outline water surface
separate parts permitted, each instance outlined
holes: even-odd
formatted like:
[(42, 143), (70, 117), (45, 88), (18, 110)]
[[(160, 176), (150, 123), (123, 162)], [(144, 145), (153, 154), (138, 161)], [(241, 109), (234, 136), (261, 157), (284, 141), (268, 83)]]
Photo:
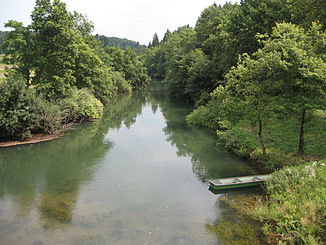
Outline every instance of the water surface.
[(67, 244), (161, 244), (245, 244), (264, 243), (258, 224), (241, 212), (234, 203), (247, 198), (253, 191), (216, 195), (208, 190), (207, 179), (212, 178), (253, 174), (258, 172), (245, 161), (238, 158), (221, 147), (217, 147), (214, 132), (204, 129), (187, 126), (184, 117), (191, 111), (191, 107), (183, 102), (173, 101), (167, 96), (160, 81), (151, 85), (148, 93), (123, 96), (109, 106), (105, 116), (101, 121), (79, 125), (66, 132), (64, 137), (48, 142), (36, 144), (0, 149), (0, 244), (16, 245)]

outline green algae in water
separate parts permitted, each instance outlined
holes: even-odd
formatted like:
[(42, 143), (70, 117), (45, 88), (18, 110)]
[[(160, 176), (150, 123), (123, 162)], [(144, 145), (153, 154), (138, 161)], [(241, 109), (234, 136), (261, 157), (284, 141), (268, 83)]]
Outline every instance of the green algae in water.
[(214, 234), (220, 242), (224, 245), (231, 245), (235, 244), (240, 245), (266, 244), (266, 237), (262, 233), (260, 229), (261, 225), (258, 221), (254, 220), (249, 214), (250, 210), (253, 209), (261, 193), (258, 188), (255, 193), (251, 193), (247, 191), (230, 194), (225, 194), (221, 196), (216, 204), (217, 208), (222, 211), (220, 218), (215, 224), (205, 224), (206, 229), (209, 233)]
[(215, 234), (220, 241), (225, 245), (235, 245), (233, 244), (242, 245), (246, 245), (261, 244), (261, 241), (257, 236), (256, 228), (249, 224), (235, 224), (227, 221), (214, 225), (208, 224), (206, 225), (206, 229), (211, 233)]

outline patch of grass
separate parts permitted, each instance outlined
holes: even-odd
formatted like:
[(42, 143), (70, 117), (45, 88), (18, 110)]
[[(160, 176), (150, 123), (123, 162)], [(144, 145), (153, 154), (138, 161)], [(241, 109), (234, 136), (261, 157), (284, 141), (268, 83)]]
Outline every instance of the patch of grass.
[(326, 160), (320, 160), (297, 166), (288, 167), (273, 173), (271, 178), (266, 183), (267, 192), (269, 195), (267, 200), (262, 200), (252, 213), (256, 218), (265, 223), (263, 231), (267, 234), (276, 236), (284, 244), (325, 244), (326, 240), (326, 187)]
[(271, 170), (280, 168), (286, 165), (296, 164), (299, 161), (305, 162), (306, 161), (320, 159), (326, 157), (326, 111), (317, 110), (308, 113), (305, 125), (305, 146), (304, 150), (305, 154), (304, 159), (300, 159), (296, 155), (298, 148), (300, 129), (300, 120), (297, 118), (293, 118), (271, 121), (265, 124), (263, 128), (263, 136), (265, 145), (267, 152), (267, 156), (262, 156), (262, 151), (259, 143), (257, 127), (252, 127), (248, 121), (242, 121), (227, 131), (217, 131), (218, 138), (223, 141), (228, 149), (243, 157), (255, 159), (262, 163), (267, 169)]

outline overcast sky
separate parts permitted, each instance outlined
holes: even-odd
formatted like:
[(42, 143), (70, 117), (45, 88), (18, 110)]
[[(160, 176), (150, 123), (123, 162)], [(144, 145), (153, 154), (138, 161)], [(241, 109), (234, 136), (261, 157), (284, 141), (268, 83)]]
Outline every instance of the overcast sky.
[[(154, 32), (158, 33), (160, 40), (168, 28), (171, 32), (181, 26), (187, 25), (194, 26), (200, 13), (207, 7), (214, 3), (223, 5), (226, 1), (224, 0), (63, 0), (67, 5), (69, 11), (76, 11), (85, 15), (94, 23), (95, 29), (94, 34), (100, 34), (108, 36), (113, 36), (123, 38), (127, 38), (147, 45), (152, 39)], [(30, 16), (35, 4), (35, 0), (0, 0), (0, 29), (5, 31), (4, 23), (11, 19), (23, 22), (25, 26), (31, 22)]]

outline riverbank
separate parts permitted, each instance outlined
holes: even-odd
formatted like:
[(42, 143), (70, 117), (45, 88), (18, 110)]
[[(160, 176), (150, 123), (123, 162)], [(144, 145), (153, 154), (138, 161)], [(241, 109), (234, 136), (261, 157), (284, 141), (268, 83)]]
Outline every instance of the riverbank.
[[(216, 130), (218, 142), (230, 151), (245, 159), (262, 169), (262, 173), (267, 171), (273, 174), (270, 180), (266, 182), (267, 193), (250, 213), (255, 218), (265, 223), (263, 231), (270, 238), (270, 244), (277, 244), (278, 241), (292, 244), (323, 244), (324, 231), (326, 226), (325, 220), (317, 217), (325, 217), (326, 211), (326, 192), (322, 189), (326, 180), (326, 170), (325, 166), (326, 148), (326, 112), (321, 110), (312, 110), (307, 113), (304, 140), (305, 144), (303, 157), (297, 155), (300, 132), (300, 120), (296, 116), (267, 120), (263, 126), (262, 136), (266, 150), (266, 155), (262, 151), (258, 135), (258, 128), (251, 124), (248, 118), (231, 125), (218, 119), (213, 107), (200, 107), (188, 116), (187, 121), (192, 124), (205, 126)], [(309, 171), (310, 177), (306, 176)]]
[(217, 130), (217, 137), (221, 143), (229, 150), (242, 157), (254, 162), (258, 162), (263, 167), (270, 172), (290, 166), (323, 159), (326, 155), (326, 112), (319, 110), (309, 112), (305, 126), (305, 143), (304, 156), (302, 157), (297, 155), (300, 130), (300, 121), (296, 118), (280, 119), (276, 121), (271, 121), (264, 125), (263, 137), (266, 149), (266, 155), (263, 154), (258, 139), (258, 131), (257, 127), (253, 127), (249, 122), (245, 120), (241, 121), (236, 125), (225, 131)]
[(267, 154), (263, 156), (258, 140), (258, 134), (257, 129), (251, 126), (247, 121), (243, 121), (226, 131), (217, 131), (217, 137), (226, 148), (240, 156), (246, 158), (272, 173), (270, 180), (266, 182), (266, 194), (255, 206), (250, 213), (254, 218), (264, 223), (263, 231), (269, 239), (271, 244), (275, 244), (279, 242), (286, 244), (325, 244), (325, 232), (326, 222), (324, 218), (326, 215), (326, 192), (324, 187), (326, 184), (326, 143), (326, 119), (325, 112), (321, 111), (312, 111), (309, 115), (306, 125), (305, 144), (305, 155), (299, 158), (296, 153), (299, 136), (298, 130), (299, 126), (299, 121), (294, 118), (270, 123), (265, 125), (264, 138), (267, 148)]
[(64, 130), (60, 130), (58, 131), (57, 131), (52, 134), (36, 134), (29, 138), (22, 140), (14, 140), (4, 141), (0, 141), (0, 148), (11, 147), (21, 145), (32, 144), (49, 141), (62, 137), (64, 134)]
[(263, 230), (266, 235), (281, 242), (281, 244), (326, 244), (326, 234), (325, 230), (326, 224), (326, 166), (326, 159), (317, 161), (309, 162), (305, 164), (301, 164), (297, 166), (287, 167), (274, 172), (269, 180), (266, 181), (267, 197), (261, 199), (251, 213), (254, 217), (264, 223)]

